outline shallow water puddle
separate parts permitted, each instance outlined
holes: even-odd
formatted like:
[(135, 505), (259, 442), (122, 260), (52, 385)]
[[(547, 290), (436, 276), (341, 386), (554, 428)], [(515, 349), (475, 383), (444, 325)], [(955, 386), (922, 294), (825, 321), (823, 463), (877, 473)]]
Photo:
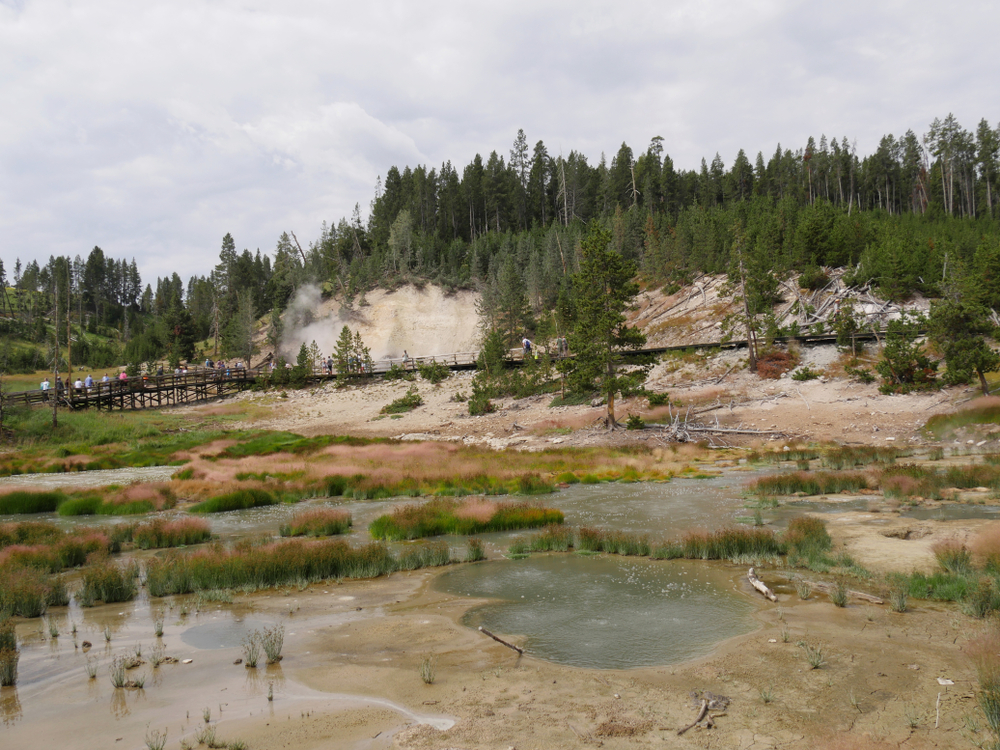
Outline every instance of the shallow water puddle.
[(947, 504), (935, 508), (921, 507), (909, 508), (900, 511), (900, 516), (921, 520), (934, 520), (939, 521), (985, 519), (995, 519), (1000, 517), (1000, 507), (984, 505), (958, 504)]
[(730, 574), (703, 563), (684, 561), (651, 561), (646, 559), (557, 554), (460, 567), (440, 575), (434, 587), (447, 593), (500, 600), (468, 611), (462, 623), (517, 637), (531, 655), (569, 666), (611, 669), (672, 664), (707, 654), (718, 642), (753, 630), (752, 603), (734, 591)]
[(117, 469), (95, 470), (72, 472), (29, 474), (0, 477), (0, 487), (15, 486), (24, 486), (39, 490), (69, 487), (96, 487), (110, 485), (126, 485), (137, 482), (155, 482), (169, 480), (173, 474), (181, 469), (177, 466), (153, 466), (151, 467), (129, 467)]

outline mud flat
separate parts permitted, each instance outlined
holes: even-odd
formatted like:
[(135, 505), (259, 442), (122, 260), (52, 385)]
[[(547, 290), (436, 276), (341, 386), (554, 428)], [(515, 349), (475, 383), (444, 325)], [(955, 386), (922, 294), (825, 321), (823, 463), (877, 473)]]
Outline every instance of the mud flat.
[[(194, 597), (98, 607), (53, 615), (62, 635), (52, 640), (39, 620), (18, 623), (18, 635), (24, 642), (19, 686), (0, 695), (4, 746), (143, 747), (148, 728), (169, 731), (168, 748), (195, 743), (206, 707), (220, 740), (243, 739), (251, 748), (459, 748), (609, 746), (745, 747), (828, 746), (831, 736), (874, 737), (894, 745), (968, 747), (962, 733), (975, 710), (973, 675), (961, 649), (977, 622), (948, 607), (918, 605), (902, 615), (869, 604), (837, 609), (820, 594), (802, 602), (784, 573), (762, 572), (780, 596), (776, 605), (761, 600), (744, 581), (745, 569), (727, 564), (690, 562), (723, 583), (748, 612), (750, 632), (721, 642), (699, 659), (627, 670), (568, 667), (532, 655), (529, 635), (508, 632), (507, 638), (530, 646), (523, 657), (464, 625), (473, 610), (494, 602), (438, 591), (432, 582), (461, 568), (401, 574), (373, 581), (350, 581), (236, 597), (235, 604), (198, 603)], [(164, 650), (179, 662), (136, 668), (147, 676), (143, 690), (113, 690), (107, 675), (111, 657), (141, 644), (145, 655), (157, 644), (151, 619), (165, 608)], [(268, 622), (285, 625), (284, 659), (278, 664), (251, 670), (237, 663), (241, 634)], [(691, 690), (727, 696), (731, 704), (712, 730), (695, 729), (679, 739), (674, 732), (694, 719)], [(807, 661), (805, 645), (822, 650), (823, 664), (814, 670)], [(431, 659), (435, 681), (426, 685), (419, 674), (424, 660)], [(87, 679), (87, 659), (99, 661), (97, 679)], [(85, 639), (94, 644), (87, 654), (77, 647)], [(75, 639), (70, 633), (70, 619), (78, 624)]]

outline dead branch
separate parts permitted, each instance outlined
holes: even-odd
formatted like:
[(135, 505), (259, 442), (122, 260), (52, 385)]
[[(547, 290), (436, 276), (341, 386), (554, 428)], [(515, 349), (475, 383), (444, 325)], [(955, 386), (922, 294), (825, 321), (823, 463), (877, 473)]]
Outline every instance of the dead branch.
[(502, 645), (507, 647), (515, 651), (520, 655), (524, 653), (523, 649), (500, 638), (491, 632), (480, 626), (478, 630)]
[(687, 731), (695, 726), (703, 720), (708, 710), (708, 700), (702, 700), (699, 712), (695, 721), (677, 731), (678, 736), (682, 735)]

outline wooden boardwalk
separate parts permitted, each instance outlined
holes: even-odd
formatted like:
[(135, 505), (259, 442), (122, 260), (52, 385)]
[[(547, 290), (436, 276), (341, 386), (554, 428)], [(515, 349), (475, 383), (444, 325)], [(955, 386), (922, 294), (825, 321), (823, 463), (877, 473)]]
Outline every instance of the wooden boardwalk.
[[(60, 407), (75, 409), (130, 410), (167, 407), (201, 402), (234, 394), (251, 387), (261, 378), (270, 375), (270, 369), (265, 366), (252, 369), (237, 368), (217, 369), (198, 367), (178, 373), (135, 376), (124, 379), (116, 378), (106, 382), (97, 381), (89, 388), (65, 388), (57, 393), (54, 387), (46, 391), (39, 389), (5, 394), (4, 400), (8, 405), (51, 406), (53, 399), (58, 398)], [(447, 365), (451, 370), (474, 369), (478, 352), (452, 353), (446, 356), (388, 359), (377, 361), (370, 376), (382, 375), (394, 365), (415, 371), (418, 365), (435, 362)], [(307, 378), (313, 384), (337, 378), (323, 369), (315, 369)], [(364, 377), (368, 374), (353, 373), (352, 377)]]
[[(69, 389), (57, 394), (54, 388), (47, 391), (33, 390), (6, 394), (3, 401), (10, 405), (24, 404), (34, 406), (51, 405), (51, 399), (59, 397), (60, 405), (71, 409), (128, 410), (166, 407), (201, 402), (230, 395), (252, 387), (259, 377), (266, 376), (270, 371), (266, 366), (252, 369), (230, 368), (224, 370), (195, 367), (178, 374), (146, 375), (95, 383), (91, 388)], [(452, 370), (475, 370), (478, 352), (461, 352), (441, 355), (376, 360), (371, 376), (382, 375), (394, 365), (409, 370), (416, 370), (419, 364), (437, 363), (446, 365)], [(637, 355), (656, 356), (672, 351), (711, 348), (738, 348), (747, 346), (745, 340), (650, 348), (633, 352)], [(835, 343), (836, 336), (831, 334), (774, 339), (778, 343), (793, 341), (806, 345)], [(322, 369), (315, 369), (308, 379), (313, 384), (337, 378)], [(510, 350), (510, 362), (517, 367), (523, 363), (521, 350)], [(866, 332), (855, 336), (859, 342), (878, 338), (875, 333)]]

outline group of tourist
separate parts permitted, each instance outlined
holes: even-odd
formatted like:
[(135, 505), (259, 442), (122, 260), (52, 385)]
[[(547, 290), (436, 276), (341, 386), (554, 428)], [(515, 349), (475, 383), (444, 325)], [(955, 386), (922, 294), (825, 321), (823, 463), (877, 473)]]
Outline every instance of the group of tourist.
[[(91, 392), (95, 385), (95, 380), (89, 372), (84, 379), (77, 378), (72, 385), (73, 395), (80, 395)], [(48, 377), (45, 377), (39, 386), (43, 394), (43, 400), (48, 401), (48, 391), (52, 389), (52, 385)], [(55, 384), (55, 390), (58, 395), (62, 396), (66, 388), (61, 376), (57, 374)], [(105, 373), (101, 379), (100, 383), (107, 383), (111, 381), (109, 374)], [(121, 381), (125, 381), (129, 378), (123, 370), (119, 375), (117, 379)]]

